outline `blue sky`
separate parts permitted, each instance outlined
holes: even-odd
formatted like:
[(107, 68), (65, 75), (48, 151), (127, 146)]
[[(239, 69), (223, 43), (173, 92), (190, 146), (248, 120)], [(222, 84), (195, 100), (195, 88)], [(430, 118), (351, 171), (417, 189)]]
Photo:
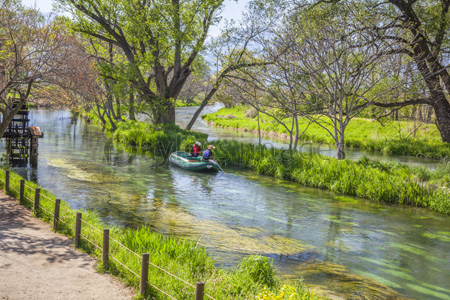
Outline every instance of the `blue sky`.
[[(225, 6), (224, 10), (222, 14), (223, 19), (231, 20), (232, 19), (236, 20), (240, 20), (242, 13), (245, 9), (245, 7), (249, 0), (240, 0), (236, 1), (230, 0), (225, 0)], [(29, 6), (29, 5), (33, 6), (36, 2), (37, 7), (41, 12), (46, 13), (50, 12), (52, 10), (52, 6), (53, 0), (22, 0), (22, 3)], [(210, 35), (216, 35), (220, 32), (219, 28), (220, 24), (210, 30)]]

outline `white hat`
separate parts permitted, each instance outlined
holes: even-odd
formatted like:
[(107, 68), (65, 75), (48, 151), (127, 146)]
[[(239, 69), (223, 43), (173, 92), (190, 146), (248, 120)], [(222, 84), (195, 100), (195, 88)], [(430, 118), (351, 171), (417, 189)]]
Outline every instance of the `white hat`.
[(201, 143), (198, 141), (196, 141), (195, 144), (199, 146), (201, 146)]

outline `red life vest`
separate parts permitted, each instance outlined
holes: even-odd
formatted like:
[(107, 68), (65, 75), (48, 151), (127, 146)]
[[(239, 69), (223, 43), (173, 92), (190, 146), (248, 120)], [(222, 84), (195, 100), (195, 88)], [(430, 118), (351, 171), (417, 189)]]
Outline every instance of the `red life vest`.
[(201, 153), (200, 152), (200, 146), (194, 145), (192, 149), (192, 153), (197, 154)]

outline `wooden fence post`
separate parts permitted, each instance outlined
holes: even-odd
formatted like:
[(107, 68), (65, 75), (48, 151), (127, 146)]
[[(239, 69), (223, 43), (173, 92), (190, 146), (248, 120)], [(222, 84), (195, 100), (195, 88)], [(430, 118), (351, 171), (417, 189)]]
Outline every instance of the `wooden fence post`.
[(82, 213), (80, 212), (79, 211), (76, 215), (76, 220), (75, 237), (75, 248), (79, 248), (80, 241), (81, 229), (81, 225)]
[(22, 179), (20, 181), (20, 192), (19, 203), (22, 205), (24, 201), (24, 193), (25, 185), (25, 181), (26, 180)]
[(141, 278), (140, 293), (143, 297), (145, 295), (147, 284), (148, 279), (149, 261), (149, 254), (147, 253), (143, 253), (142, 256), (141, 274)]
[(103, 232), (103, 250), (102, 255), (103, 267), (105, 268), (108, 266), (109, 262), (109, 229), (104, 229)]
[(40, 188), (36, 188), (35, 193), (34, 211), (34, 212), (37, 216), (39, 210), (40, 194)]
[(8, 170), (6, 171), (5, 180), (5, 192), (7, 193), (9, 192), (10, 182), (10, 171)]
[(204, 286), (205, 286), (204, 282), (197, 282), (196, 287), (196, 293), (195, 300), (203, 300), (204, 298)]
[(56, 199), (55, 202), (54, 218), (53, 223), (53, 228), (56, 233), (57, 230), (58, 222), (59, 218), (60, 208), (60, 199)]

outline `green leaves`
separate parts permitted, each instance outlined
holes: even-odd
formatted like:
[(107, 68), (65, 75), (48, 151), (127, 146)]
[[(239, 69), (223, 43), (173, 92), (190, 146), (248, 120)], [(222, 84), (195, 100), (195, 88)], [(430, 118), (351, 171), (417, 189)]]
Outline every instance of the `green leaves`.
[(201, 55), (210, 26), (217, 21), (215, 17), (224, 0), (195, 0), (191, 1), (165, 0), (146, 1), (130, 0), (121, 1), (115, 0), (58, 0), (64, 7), (73, 14), (72, 28), (86, 38), (89, 50), (97, 59), (97, 66), (103, 79), (110, 79), (120, 83), (121, 88), (132, 85), (132, 92), (138, 92), (138, 98), (148, 104), (155, 122), (173, 121), (173, 99), (177, 98), (187, 79), (195, 67), (201, 65), (195, 62)]

